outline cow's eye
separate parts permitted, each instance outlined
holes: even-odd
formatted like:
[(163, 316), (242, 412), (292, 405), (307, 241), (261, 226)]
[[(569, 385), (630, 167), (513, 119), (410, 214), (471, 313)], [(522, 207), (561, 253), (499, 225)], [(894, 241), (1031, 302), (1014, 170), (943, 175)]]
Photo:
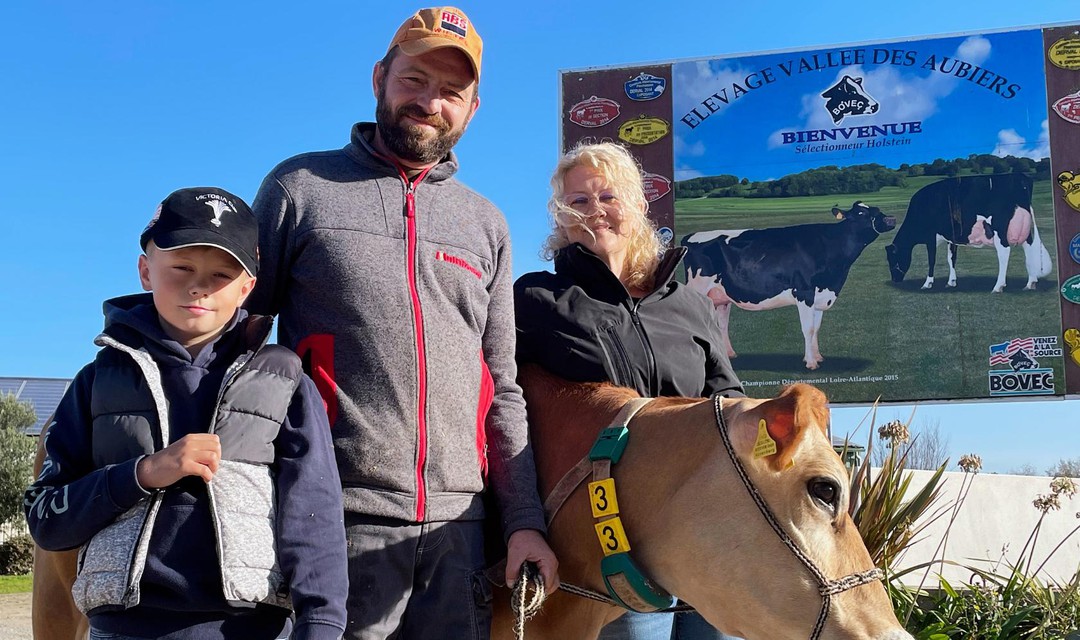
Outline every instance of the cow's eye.
[(841, 494), (840, 488), (836, 481), (830, 478), (812, 478), (807, 485), (809, 494), (818, 505), (828, 510), (831, 514), (835, 515), (839, 510), (839, 502)]

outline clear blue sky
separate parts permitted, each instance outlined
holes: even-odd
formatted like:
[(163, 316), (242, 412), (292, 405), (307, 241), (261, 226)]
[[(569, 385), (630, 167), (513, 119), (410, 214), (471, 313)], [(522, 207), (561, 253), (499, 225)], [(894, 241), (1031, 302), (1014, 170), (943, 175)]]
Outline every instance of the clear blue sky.
[[(342, 147), (352, 122), (372, 118), (371, 70), (398, 24), (419, 5), (396, 2), (157, 1), (77, 2), (14, 2), (0, 4), (0, 83), (0, 196), (2, 300), (8, 311), (0, 317), (0, 376), (70, 377), (93, 356), (102, 299), (137, 290), (138, 235), (162, 197), (181, 186), (218, 185), (251, 200), (263, 176), (279, 161), (297, 152)], [(536, 254), (546, 230), (547, 179), (558, 153), (558, 70), (885, 40), (1077, 21), (1080, 13), (1071, 3), (1005, 1), (814, 4), (789, 0), (742, 3), (553, 1), (529, 3), (459, 1), (486, 42), (480, 109), (457, 150), (462, 160), (461, 178), (502, 207), (511, 225), (517, 274), (545, 267)], [(938, 422), (955, 457), (971, 451), (983, 456), (986, 470), (1006, 472), (1027, 463), (1041, 470), (1062, 458), (1080, 457), (1080, 401), (1057, 401), (920, 406), (914, 422)], [(841, 433), (856, 426), (865, 408), (834, 410), (834, 430)], [(888, 407), (879, 416), (908, 418), (910, 407)]]

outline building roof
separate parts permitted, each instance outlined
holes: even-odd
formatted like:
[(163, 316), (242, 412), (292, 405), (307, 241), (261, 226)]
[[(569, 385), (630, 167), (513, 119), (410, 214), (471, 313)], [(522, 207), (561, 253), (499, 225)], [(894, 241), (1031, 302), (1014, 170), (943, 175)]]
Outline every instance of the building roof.
[(46, 420), (51, 416), (71, 382), (71, 379), (51, 378), (26, 378), (0, 377), (0, 395), (13, 394), (17, 400), (29, 403), (35, 412), (37, 420), (32, 426), (27, 428), (26, 433), (34, 435), (40, 435)]

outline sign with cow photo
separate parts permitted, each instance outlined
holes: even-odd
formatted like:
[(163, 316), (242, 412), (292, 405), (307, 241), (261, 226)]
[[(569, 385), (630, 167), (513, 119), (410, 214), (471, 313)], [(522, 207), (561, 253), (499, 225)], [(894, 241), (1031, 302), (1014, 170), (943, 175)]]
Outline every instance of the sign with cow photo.
[(896, 402), (1080, 394), (1080, 262), (1075, 246), (1080, 224), (1080, 25), (1014, 30), (675, 61), (670, 63), (565, 71), (562, 75), (562, 149), (584, 141), (620, 141), (635, 155), (652, 184), (671, 185), (650, 195), (650, 214), (663, 238), (687, 248), (679, 279), (711, 303), (733, 365), (751, 396), (771, 396), (793, 381), (815, 383), (836, 403)]

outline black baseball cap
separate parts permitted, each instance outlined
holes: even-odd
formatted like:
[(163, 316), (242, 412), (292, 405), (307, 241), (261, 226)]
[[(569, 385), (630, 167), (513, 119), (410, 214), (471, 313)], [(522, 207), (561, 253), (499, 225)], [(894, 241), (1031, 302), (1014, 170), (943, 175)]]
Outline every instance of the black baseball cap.
[(235, 257), (253, 278), (258, 272), (258, 223), (249, 206), (240, 198), (222, 189), (213, 187), (193, 187), (174, 191), (160, 204), (154, 216), (140, 236), (141, 246), (144, 251), (151, 239), (159, 249), (166, 251), (193, 246), (210, 246), (220, 248)]

